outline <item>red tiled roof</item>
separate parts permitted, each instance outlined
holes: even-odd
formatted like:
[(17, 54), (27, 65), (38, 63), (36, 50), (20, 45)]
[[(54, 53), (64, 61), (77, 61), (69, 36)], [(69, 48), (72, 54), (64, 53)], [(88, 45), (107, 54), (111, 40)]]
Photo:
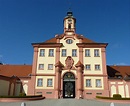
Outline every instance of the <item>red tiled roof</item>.
[[(83, 39), (83, 43), (97, 43), (89, 39), (84, 37), (84, 36), (77, 34), (74, 35), (79, 39), (82, 38)], [(44, 42), (42, 43), (56, 43), (56, 39), (59, 38), (63, 38), (64, 36), (64, 34), (60, 34), (62, 35), (59, 35)]]
[(107, 66), (107, 72), (109, 77), (115, 77), (117, 75), (121, 75), (123, 77), (130, 75), (130, 66)]
[(19, 77), (28, 77), (30, 73), (31, 75), (32, 71), (32, 65), (0, 65), (0, 75), (7, 76), (8, 77), (12, 77), (13, 75)]

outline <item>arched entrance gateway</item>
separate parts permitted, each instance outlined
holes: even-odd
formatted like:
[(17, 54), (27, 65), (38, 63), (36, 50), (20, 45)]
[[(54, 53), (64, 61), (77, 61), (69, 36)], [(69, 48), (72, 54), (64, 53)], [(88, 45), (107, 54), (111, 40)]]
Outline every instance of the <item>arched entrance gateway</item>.
[(75, 98), (75, 75), (73, 74), (74, 73), (69, 72), (65, 73), (65, 75), (63, 77), (63, 98)]

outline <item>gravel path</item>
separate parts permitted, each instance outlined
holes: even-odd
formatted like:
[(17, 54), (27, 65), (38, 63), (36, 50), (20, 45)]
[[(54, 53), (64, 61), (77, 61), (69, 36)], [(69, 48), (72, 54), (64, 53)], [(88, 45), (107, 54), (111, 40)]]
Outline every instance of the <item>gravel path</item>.
[[(26, 106), (110, 106), (110, 103), (106, 102), (102, 102), (94, 100), (90, 100), (82, 99), (79, 100), (75, 99), (43, 99), (45, 100), (30, 101), (26, 101), (25, 100)], [(0, 106), (21, 106), (21, 103), (23, 102), (18, 102), (12, 103), (14, 102), (8, 103), (0, 102)], [(123, 103), (119, 104), (115, 103), (114, 106), (130, 106), (130, 104), (121, 104)]]

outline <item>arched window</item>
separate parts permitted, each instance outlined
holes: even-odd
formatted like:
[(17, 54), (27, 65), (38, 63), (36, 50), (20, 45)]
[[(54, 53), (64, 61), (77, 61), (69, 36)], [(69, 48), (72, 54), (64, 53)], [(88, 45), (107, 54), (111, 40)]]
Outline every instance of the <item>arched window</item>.
[(69, 72), (65, 74), (63, 78), (64, 81), (74, 81), (75, 79), (75, 77), (73, 73)]
[(68, 29), (71, 29), (71, 24), (68, 24)]

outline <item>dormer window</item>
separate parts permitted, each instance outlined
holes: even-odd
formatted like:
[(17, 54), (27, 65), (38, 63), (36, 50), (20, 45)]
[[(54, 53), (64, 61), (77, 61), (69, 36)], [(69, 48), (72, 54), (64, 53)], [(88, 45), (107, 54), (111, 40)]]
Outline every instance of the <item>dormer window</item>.
[(73, 42), (73, 40), (71, 39), (67, 39), (66, 42), (68, 44), (72, 44)]

